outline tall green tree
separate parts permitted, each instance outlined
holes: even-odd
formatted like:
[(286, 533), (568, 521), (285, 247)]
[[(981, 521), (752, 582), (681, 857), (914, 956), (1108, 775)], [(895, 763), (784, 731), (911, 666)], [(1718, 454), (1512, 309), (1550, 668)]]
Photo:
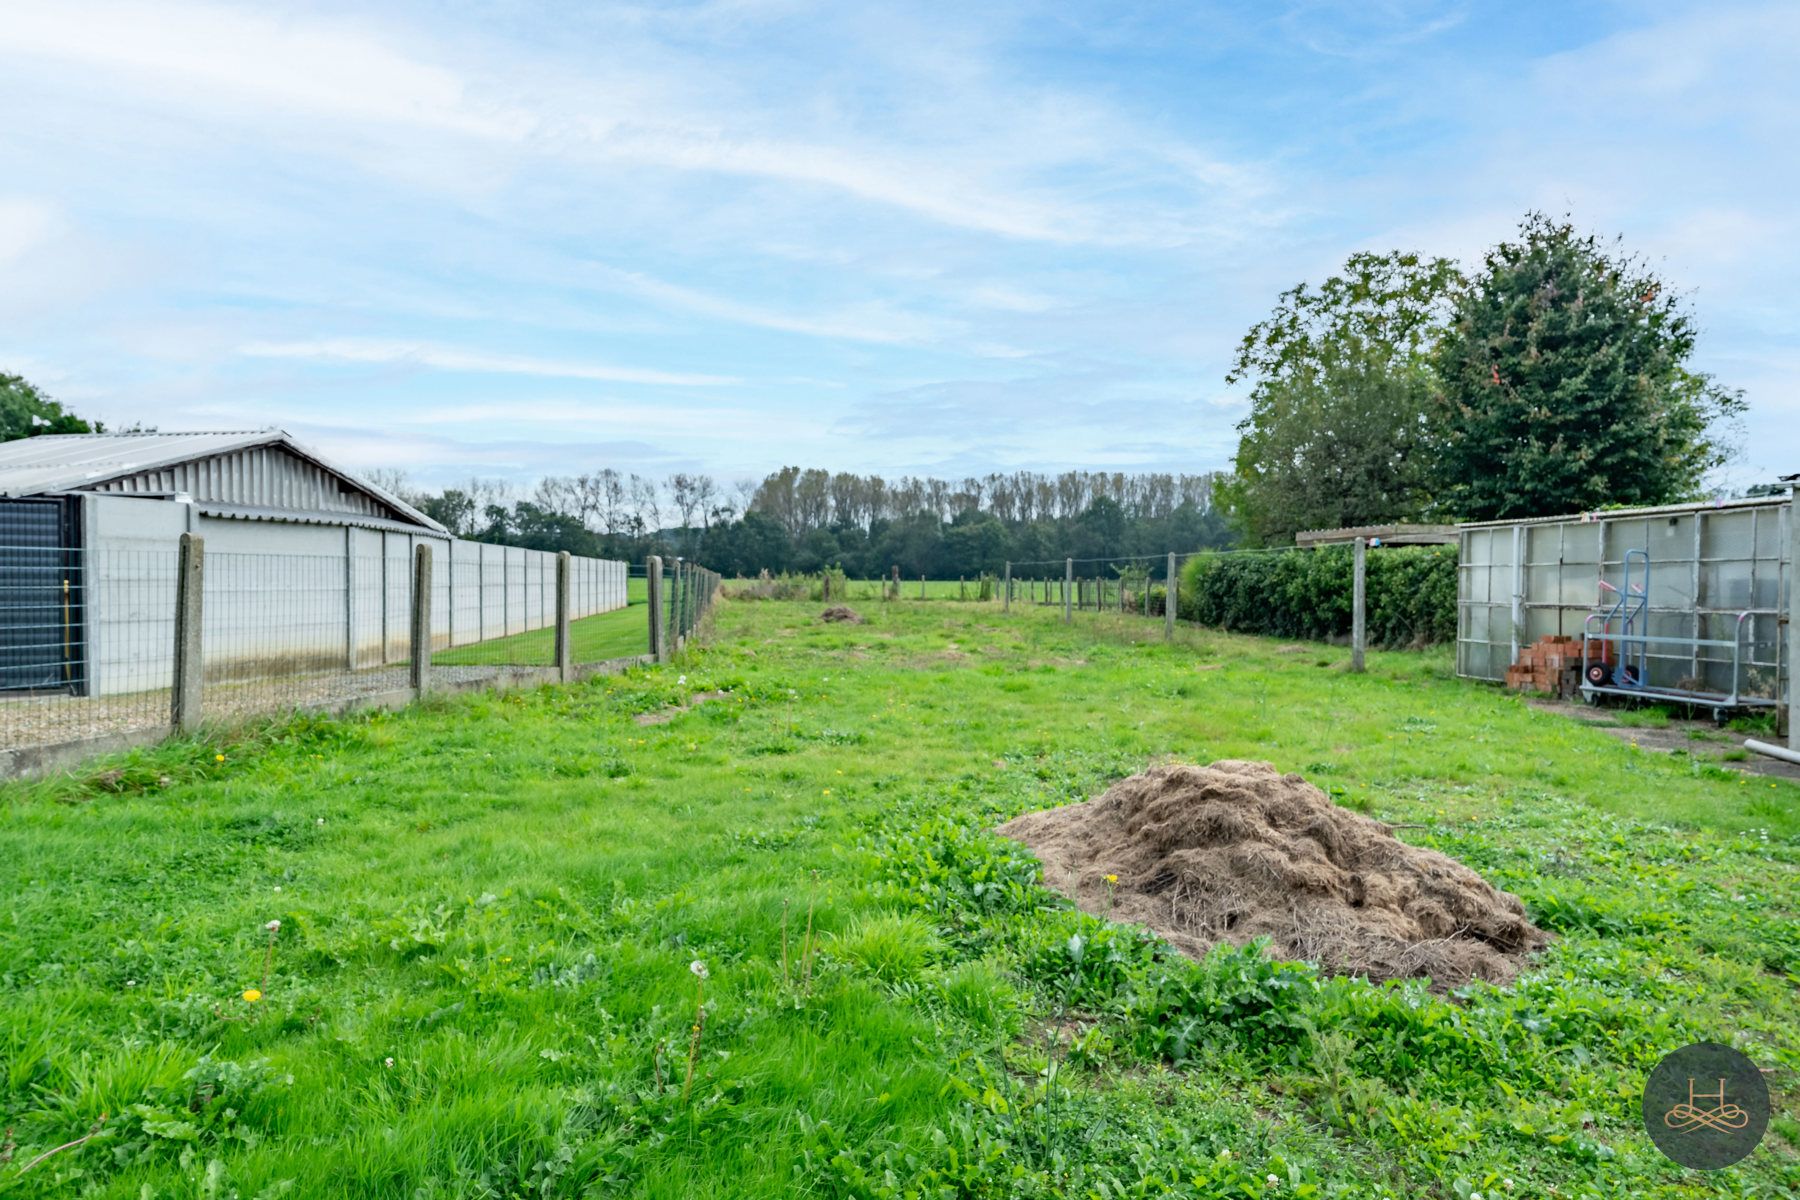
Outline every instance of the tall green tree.
[(91, 423), (67, 410), (21, 376), (0, 372), (0, 442), (45, 434), (84, 433), (102, 431), (99, 423)]
[(1248, 330), (1226, 382), (1250, 384), (1251, 411), (1238, 426), (1240, 440), (1231, 475), (1219, 483), (1217, 496), (1233, 524), (1255, 545), (1287, 541), (1298, 529), (1415, 519), (1430, 505), (1424, 452), (1434, 385), (1430, 353), (1448, 321), (1460, 275), (1451, 260), (1394, 252), (1353, 254), (1340, 272), (1315, 289), (1304, 283), (1282, 293), (1271, 315)]
[(1725, 435), (1745, 406), (1742, 396), (1689, 367), (1697, 332), (1679, 297), (1637, 259), (1540, 212), (1523, 220), (1517, 238), (1489, 251), (1480, 274), (1458, 295), (1453, 319), (1434, 359), (1443, 386), (1435, 414), (1441, 433), (1433, 462), (1445, 504), (1465, 519), (1497, 519), (1558, 514), (1606, 506), (1670, 503), (1698, 497), (1704, 473), (1723, 462), (1730, 451)]

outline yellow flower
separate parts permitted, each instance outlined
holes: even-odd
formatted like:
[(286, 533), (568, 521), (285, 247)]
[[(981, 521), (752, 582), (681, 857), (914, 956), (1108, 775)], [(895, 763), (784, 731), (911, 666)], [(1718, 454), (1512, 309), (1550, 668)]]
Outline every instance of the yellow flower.
[(245, 989), (242, 995), (243, 1000), (250, 1003), (258, 1002), (262, 997), (262, 992), (256, 988)]
[(1118, 876), (1115, 874), (1107, 874), (1104, 878), (1108, 884), (1117, 884), (1118, 880)]
[(828, 789), (824, 789), (823, 794), (828, 796), (832, 794), (831, 789), (827, 788)]
[(225, 761), (225, 756), (221, 753), (217, 753), (215, 756), (215, 761), (221, 763)]

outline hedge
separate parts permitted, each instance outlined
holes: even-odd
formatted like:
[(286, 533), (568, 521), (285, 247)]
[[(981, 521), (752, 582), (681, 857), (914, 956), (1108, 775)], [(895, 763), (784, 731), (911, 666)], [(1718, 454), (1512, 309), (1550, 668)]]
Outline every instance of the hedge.
[[(1194, 556), (1183, 567), (1178, 604), (1181, 619), (1239, 632), (1315, 640), (1349, 636), (1352, 618), (1353, 550), (1349, 545), (1268, 553), (1216, 553)], [(1375, 549), (1367, 553), (1367, 629), (1369, 644), (1394, 648), (1455, 641), (1457, 618), (1457, 555), (1454, 546)]]

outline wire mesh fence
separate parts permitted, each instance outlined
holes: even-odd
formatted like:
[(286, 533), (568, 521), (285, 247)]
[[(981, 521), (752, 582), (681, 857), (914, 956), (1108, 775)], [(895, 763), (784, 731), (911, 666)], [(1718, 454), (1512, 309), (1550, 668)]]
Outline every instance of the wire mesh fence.
[[(650, 650), (651, 628), (643, 578), (630, 580), (626, 563), (464, 543), (400, 544), (381, 554), (206, 553), (197, 537), (189, 542), (200, 567), (186, 575), (177, 543), (85, 548), (60, 538), (24, 537), (0, 548), (0, 768), (24, 769), (43, 756), (29, 753), (127, 735), (136, 740), (200, 721), (225, 723), (285, 710), (405, 700), (422, 688), (474, 686), (504, 678), (568, 678), (577, 667), (643, 658)], [(692, 611), (674, 616), (684, 637), (704, 607), (697, 596)], [(178, 613), (199, 632), (197, 639), (178, 634)]]
[(5, 566), (0, 569), (0, 750), (94, 740), (170, 722), (173, 660), (175, 549), (110, 549), (88, 555), (71, 546), (0, 546)]

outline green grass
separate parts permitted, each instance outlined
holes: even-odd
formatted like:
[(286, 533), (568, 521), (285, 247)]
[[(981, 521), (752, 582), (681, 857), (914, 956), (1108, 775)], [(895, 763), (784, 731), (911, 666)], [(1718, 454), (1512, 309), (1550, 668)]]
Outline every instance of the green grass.
[[(570, 621), (571, 650), (574, 663), (591, 663), (648, 653), (647, 601), (633, 598), (626, 608)], [(487, 664), (550, 665), (554, 656), (554, 629), (547, 628), (432, 653), (433, 665), (478, 665)]]
[[(298, 719), (215, 743), (175, 743), (4, 792), (0, 828), (0, 1115), (18, 1143), (0, 1194), (24, 1196), (1378, 1196), (1783, 1196), (1797, 1185), (1795, 1071), (1800, 1068), (1800, 817), (1795, 789), (1688, 758), (1650, 754), (1451, 673), (1447, 654), (1372, 654), (1367, 676), (1347, 675), (1343, 650), (1184, 631), (1170, 649), (1154, 624), (954, 604), (864, 606), (867, 626), (825, 626), (811, 604), (724, 603), (713, 643), (666, 667), (533, 692), (460, 697), (348, 720)], [(1162, 756), (1267, 758), (1514, 889), (1560, 938), (1515, 988), (1450, 995), (1336, 979), (1229, 950), (1193, 965), (1137, 933), (1073, 912), (1037, 887), (1030, 856), (988, 831), (1016, 812), (1078, 800)], [(1645, 1072), (1665, 1052), (1697, 1039), (1734, 1040), (1770, 1069), (1781, 1117), (1747, 1164), (1708, 1175), (1682, 1172), (1655, 1154), (1634, 1111)], [(695, 1082), (683, 1100), (699, 959), (710, 969)], [(261, 980), (267, 920), (282, 921), (263, 999), (240, 998)], [(99, 1134), (20, 1176), (23, 1162), (95, 1128)]]

